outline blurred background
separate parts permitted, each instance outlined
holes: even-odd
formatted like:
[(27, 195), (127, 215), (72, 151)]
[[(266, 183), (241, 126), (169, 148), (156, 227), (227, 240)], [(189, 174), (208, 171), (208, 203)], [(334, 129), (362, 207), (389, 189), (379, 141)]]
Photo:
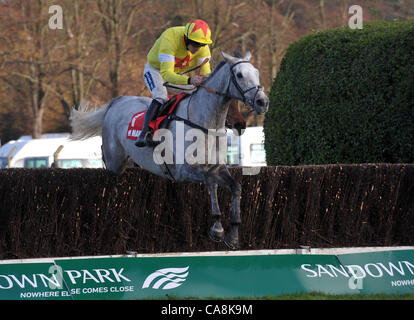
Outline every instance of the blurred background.
[[(307, 34), (346, 25), (351, 15), (348, 11), (351, 5), (358, 4), (363, 8), (363, 22), (401, 18), (414, 18), (414, 0), (351, 1), (345, 0), (214, 0), (65, 0), (54, 1), (0, 0), (0, 136), (1, 144), (24, 135), (31, 135), (34, 139), (47, 132), (70, 132), (68, 117), (72, 107), (88, 101), (92, 106), (99, 106), (120, 95), (149, 95), (143, 82), (142, 75), (147, 53), (158, 36), (168, 27), (182, 25), (191, 19), (198, 18), (205, 20), (212, 30), (213, 42), (211, 46), (214, 66), (220, 59), (220, 51), (230, 52), (237, 50), (244, 52), (250, 50), (253, 56), (252, 61), (260, 71), (261, 81), (268, 93), (281, 61), (289, 45)], [(49, 29), (49, 21), (54, 14), (48, 11), (53, 4), (62, 7), (63, 22), (62, 29)], [(252, 114), (247, 119), (248, 126), (263, 126), (264, 116), (256, 116)]]

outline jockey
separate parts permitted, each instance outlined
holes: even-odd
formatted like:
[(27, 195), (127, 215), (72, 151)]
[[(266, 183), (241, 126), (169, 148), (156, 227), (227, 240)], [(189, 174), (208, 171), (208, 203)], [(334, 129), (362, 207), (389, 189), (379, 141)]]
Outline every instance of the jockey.
[(206, 75), (211, 74), (210, 63), (205, 63), (201, 68), (199, 75), (195, 75), (191, 77), (182, 74), (198, 65), (200, 65), (207, 57), (210, 61), (211, 55), (208, 45), (212, 43), (211, 36), (211, 31), (207, 23), (202, 20), (194, 20), (189, 22), (185, 26), (173, 27), (166, 29), (157, 40), (149, 52), (147, 56), (148, 61), (145, 66), (144, 71), (144, 81), (151, 94), (153, 99), (145, 115), (143, 128), (135, 145), (142, 148), (151, 142), (148, 125), (157, 114), (160, 108), (168, 99), (167, 89), (163, 84), (166, 82), (178, 85), (185, 85), (190, 84), (198, 87), (205, 79)]

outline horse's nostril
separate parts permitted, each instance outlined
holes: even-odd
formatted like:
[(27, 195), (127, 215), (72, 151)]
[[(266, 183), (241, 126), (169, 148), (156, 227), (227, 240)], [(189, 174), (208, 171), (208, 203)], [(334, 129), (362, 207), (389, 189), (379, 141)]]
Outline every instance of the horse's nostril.
[(265, 103), (263, 99), (258, 99), (256, 103), (257, 103), (258, 106), (264, 106)]

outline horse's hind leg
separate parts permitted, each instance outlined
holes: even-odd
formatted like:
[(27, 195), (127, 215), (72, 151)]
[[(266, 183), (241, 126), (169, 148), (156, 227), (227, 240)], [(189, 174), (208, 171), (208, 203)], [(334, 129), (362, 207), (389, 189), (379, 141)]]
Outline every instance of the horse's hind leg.
[(206, 171), (199, 168), (195, 166), (186, 166), (184, 171), (188, 178), (193, 181), (199, 181), (204, 183), (208, 189), (210, 194), (212, 214), (214, 221), (213, 225), (209, 231), (209, 235), (211, 239), (218, 242), (224, 240), (224, 230), (221, 223), (221, 213), (218, 202), (217, 191), (218, 186), (217, 175)]
[(102, 154), (105, 165), (107, 169), (116, 174), (121, 174), (124, 170), (126, 166), (128, 158), (123, 148), (117, 140), (112, 136), (105, 134), (105, 129), (103, 129), (102, 138)]

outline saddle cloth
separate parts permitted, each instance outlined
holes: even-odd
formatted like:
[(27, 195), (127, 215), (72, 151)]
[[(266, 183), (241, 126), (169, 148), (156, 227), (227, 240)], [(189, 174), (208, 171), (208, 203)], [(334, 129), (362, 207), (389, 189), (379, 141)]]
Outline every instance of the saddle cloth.
[[(169, 115), (174, 113), (177, 105), (187, 94), (185, 93), (181, 93), (173, 96), (162, 106), (157, 118), (149, 123), (149, 127), (153, 128), (153, 132), (156, 132), (160, 127), (163, 122)], [(139, 135), (142, 130), (146, 111), (141, 111), (134, 114), (131, 119), (129, 123), (126, 138), (133, 140), (137, 140)], [(163, 123), (163, 128), (165, 125)]]

